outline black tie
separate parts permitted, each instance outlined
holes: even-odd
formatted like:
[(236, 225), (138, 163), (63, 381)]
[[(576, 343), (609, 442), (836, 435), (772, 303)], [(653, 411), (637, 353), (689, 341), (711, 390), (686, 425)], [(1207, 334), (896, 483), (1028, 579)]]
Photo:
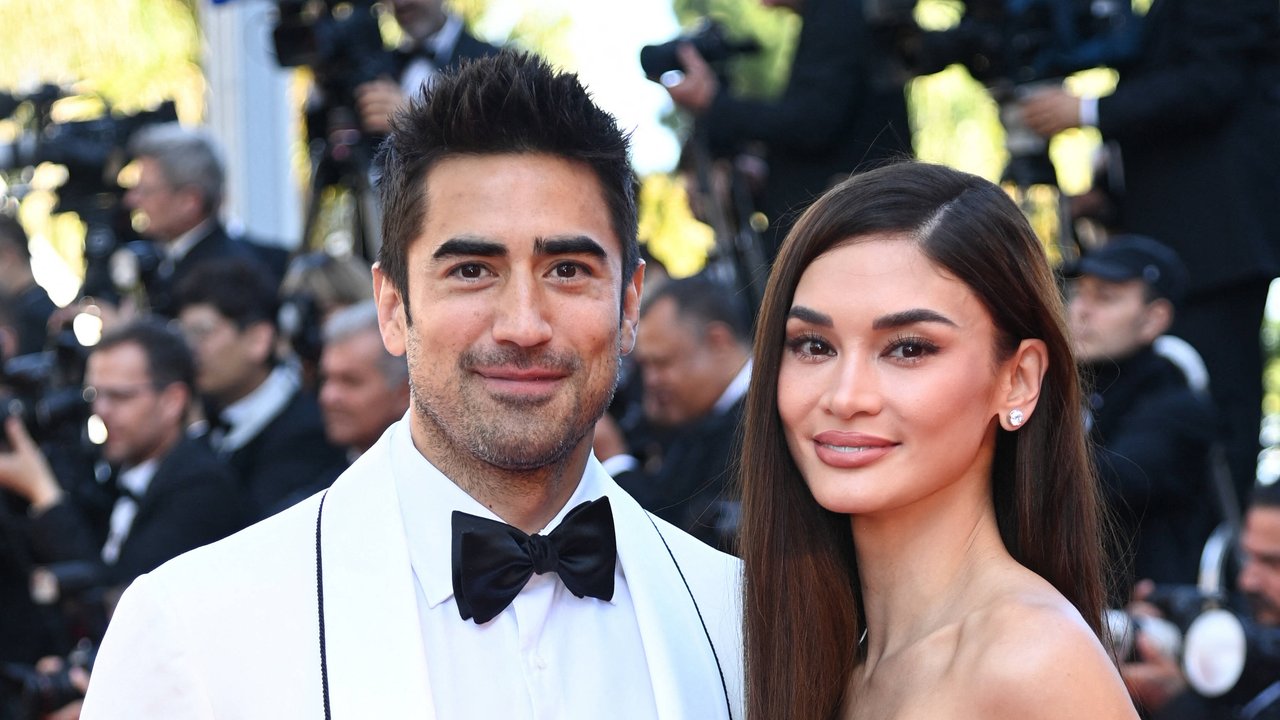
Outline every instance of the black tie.
[(616, 544), (611, 508), (607, 496), (574, 507), (549, 535), (529, 535), (507, 524), (456, 511), (452, 514), (453, 587), (461, 618), (483, 624), (497, 616), (521, 591), (533, 573), (556, 572), (567, 589), (578, 597), (589, 596), (609, 601), (613, 596)]

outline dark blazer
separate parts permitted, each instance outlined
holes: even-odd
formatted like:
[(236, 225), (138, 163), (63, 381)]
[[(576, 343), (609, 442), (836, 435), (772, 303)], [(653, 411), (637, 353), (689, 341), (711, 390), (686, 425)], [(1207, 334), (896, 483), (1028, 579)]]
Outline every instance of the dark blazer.
[[(464, 26), (447, 58), (433, 58), (437, 66), (443, 69), (456, 67), (462, 60), (475, 59), (495, 55), (500, 52), (501, 48), (483, 41), (475, 37)], [(401, 77), (410, 63), (417, 57), (417, 53), (395, 50), (392, 56), (397, 78)]]
[(164, 317), (174, 317), (176, 310), (176, 292), (184, 279), (200, 266), (210, 261), (236, 258), (250, 261), (278, 285), (280, 278), (270, 263), (279, 263), (281, 259), (275, 256), (274, 251), (264, 248), (260, 250), (250, 243), (230, 237), (220, 223), (214, 225), (206, 236), (199, 241), (170, 269), (163, 265), (152, 282), (147, 285), (148, 298), (153, 312)]
[(1217, 427), (1212, 410), (1190, 389), (1179, 369), (1149, 348), (1120, 363), (1101, 363), (1088, 369), (1096, 388), (1090, 398), (1095, 456), (1105, 495), (1120, 525), (1121, 559), (1129, 561), (1134, 579), (1150, 578), (1160, 583), (1194, 583), (1199, 559), (1206, 538), (1221, 517), (1211, 483), (1210, 451)]
[(1121, 230), (1151, 235), (1174, 248), (1189, 269), (1191, 295), (1252, 279), (1270, 279), (1280, 273), (1280, 112), (1280, 8), (1274, 0), (1155, 0), (1144, 22), (1143, 48), (1131, 65), (1120, 66), (1120, 80), (1113, 94), (1098, 100), (1098, 125), (1104, 136), (1120, 143), (1125, 191), (1118, 207)]
[(802, 24), (788, 82), (782, 96), (773, 102), (742, 99), (721, 90), (703, 118), (713, 151), (722, 156), (737, 152), (745, 142), (760, 141), (767, 146), (768, 175), (760, 208), (768, 217), (777, 241), (797, 213), (824, 191), (856, 171), (873, 167), (891, 157), (911, 156), (912, 150), (904, 90), (901, 83), (878, 77), (877, 44), (864, 17), (861, 0), (806, 0), (801, 13)]
[(620, 474), (614, 479), (645, 508), (708, 544), (727, 552), (735, 552), (741, 503), (738, 487), (732, 476), (736, 458), (739, 429), (746, 397), (739, 399), (728, 411), (703, 418), (673, 432), (655, 469), (628, 471)]
[(325, 437), (321, 412), (316, 400), (304, 390), (299, 390), (274, 419), (244, 445), (230, 454), (228, 460), (249, 500), (251, 511), (255, 519), (266, 517), (329, 485), (348, 465), (345, 451), (330, 444)]
[[(147, 490), (138, 502), (138, 511), (114, 565), (103, 567), (106, 585), (123, 585), (181, 553), (218, 540), (246, 526), (248, 519), (240, 493), (229, 470), (202, 441), (185, 437), (162, 460)], [(100, 562), (107, 531), (75, 503), (64, 502), (46, 511), (32, 522), (31, 532), (34, 558), (42, 563), (78, 560)]]

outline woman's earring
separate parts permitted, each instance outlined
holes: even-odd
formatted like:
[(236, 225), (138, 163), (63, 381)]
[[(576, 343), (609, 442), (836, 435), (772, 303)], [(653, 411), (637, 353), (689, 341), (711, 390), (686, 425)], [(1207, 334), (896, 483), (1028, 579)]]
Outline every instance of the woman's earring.
[(1024, 422), (1025, 417), (1023, 412), (1019, 409), (1015, 408), (1008, 413), (1008, 420), (1011, 426), (1018, 427)]

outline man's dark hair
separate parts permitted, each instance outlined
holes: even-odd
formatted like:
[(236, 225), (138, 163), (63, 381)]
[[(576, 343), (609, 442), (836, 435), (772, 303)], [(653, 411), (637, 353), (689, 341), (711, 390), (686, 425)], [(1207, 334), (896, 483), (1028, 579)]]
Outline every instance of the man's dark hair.
[(189, 389), (194, 387), (195, 370), (193, 356), (183, 336), (169, 323), (159, 318), (145, 317), (106, 332), (94, 348), (93, 352), (99, 352), (130, 344), (136, 344), (142, 349), (147, 359), (148, 371), (153, 386), (160, 389), (174, 383), (182, 383)]
[(208, 304), (242, 330), (258, 322), (267, 322), (275, 326), (278, 307), (278, 300), (275, 286), (258, 265), (242, 258), (227, 258), (209, 261), (196, 267), (176, 288), (176, 312), (196, 304)]
[(0, 244), (11, 246), (18, 252), (19, 256), (29, 263), (30, 257), (29, 240), (24, 228), (18, 220), (4, 212), (0, 212)]
[(746, 346), (750, 346), (752, 339), (751, 319), (742, 298), (731, 288), (722, 283), (701, 275), (670, 280), (646, 298), (641, 313), (641, 317), (660, 300), (668, 297), (674, 302), (677, 314), (682, 319), (703, 328), (714, 322), (722, 323), (728, 327), (735, 339)]
[(453, 156), (543, 153), (588, 165), (595, 173), (610, 212), (612, 226), (622, 245), (623, 283), (638, 264), (636, 192), (634, 174), (628, 159), (629, 137), (618, 128), (615, 118), (595, 105), (575, 74), (558, 72), (537, 56), (506, 50), (497, 55), (466, 62), (437, 76), (431, 88), (393, 117), (391, 133), (381, 147), (377, 161), (380, 171), (379, 190), (382, 207), (382, 243), (378, 258), (383, 271), (403, 297), (406, 320), (410, 320), (407, 285), (407, 248), (424, 226), (427, 172), (440, 161)]

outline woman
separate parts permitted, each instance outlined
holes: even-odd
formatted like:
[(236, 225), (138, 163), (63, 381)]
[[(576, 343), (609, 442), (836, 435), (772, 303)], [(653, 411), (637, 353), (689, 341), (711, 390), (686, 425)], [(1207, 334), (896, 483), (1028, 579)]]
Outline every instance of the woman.
[(748, 718), (1136, 718), (1114, 665), (1099, 641), (1104, 596), (1095, 481), (1087, 457), (1077, 374), (1064, 333), (1060, 298), (1041, 246), (1019, 210), (999, 188), (985, 180), (939, 166), (906, 162), (863, 173), (828, 192), (801, 216), (776, 260), (760, 313), (743, 454), (746, 663)]

